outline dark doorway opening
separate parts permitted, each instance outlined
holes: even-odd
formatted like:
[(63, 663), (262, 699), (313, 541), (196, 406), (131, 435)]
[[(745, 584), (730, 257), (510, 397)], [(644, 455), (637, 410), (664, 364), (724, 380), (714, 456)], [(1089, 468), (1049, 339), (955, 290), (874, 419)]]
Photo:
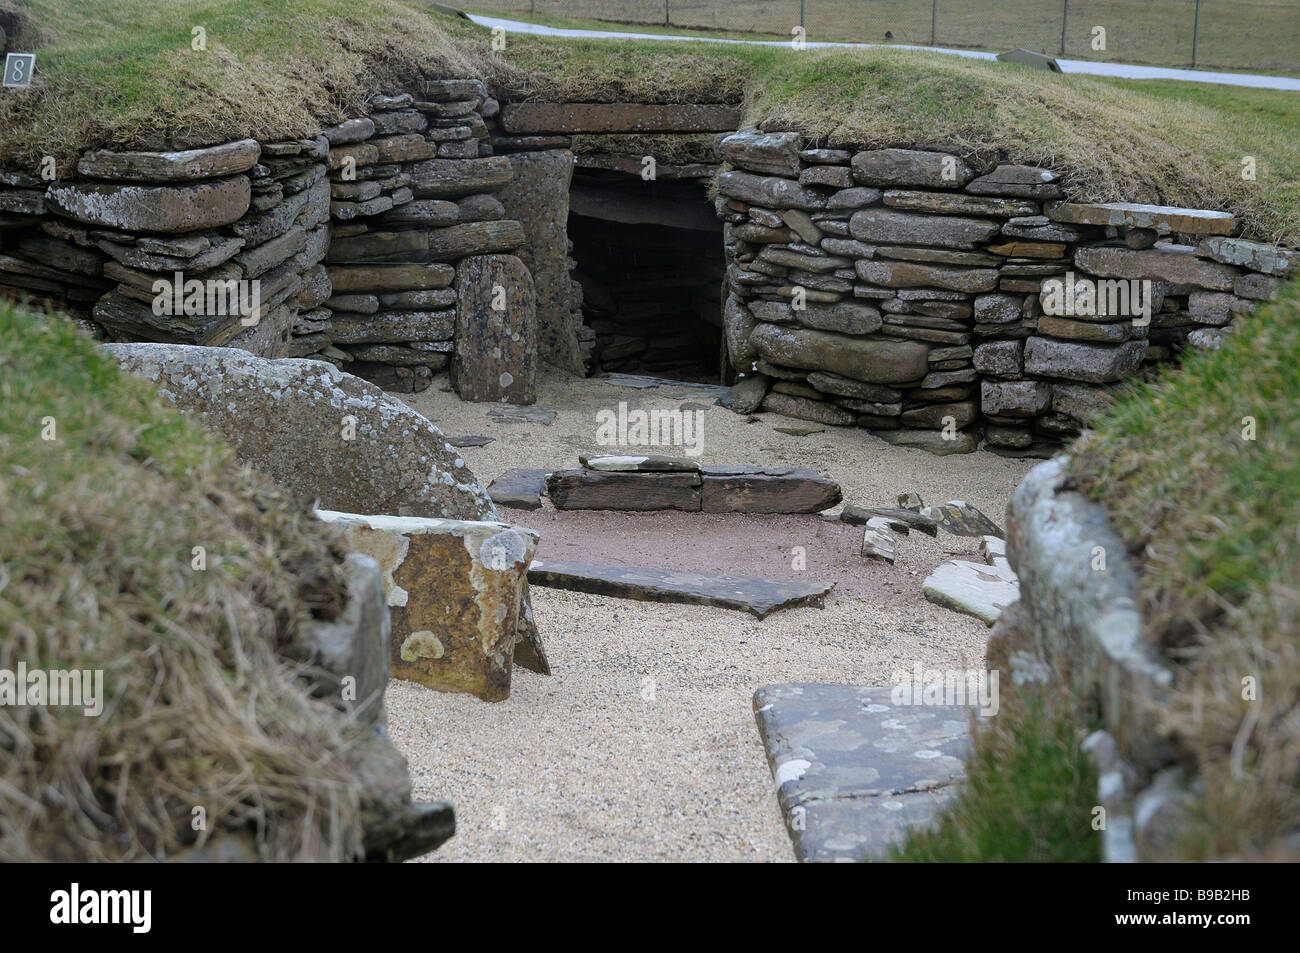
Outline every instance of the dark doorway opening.
[(722, 339), (722, 285), (725, 269), (720, 223), (702, 181), (648, 181), (625, 173), (577, 169), (572, 183), (568, 229), (577, 266), (575, 273), (584, 290), (584, 322), (596, 336), (590, 373), (626, 373), (705, 383), (720, 383)]

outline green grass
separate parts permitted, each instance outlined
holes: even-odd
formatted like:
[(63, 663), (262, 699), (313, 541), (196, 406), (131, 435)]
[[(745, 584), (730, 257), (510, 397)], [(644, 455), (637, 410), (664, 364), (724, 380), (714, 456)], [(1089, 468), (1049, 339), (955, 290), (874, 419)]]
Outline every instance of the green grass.
[[(1190, 856), (1255, 855), (1300, 825), (1300, 734), (1293, 723), (1300, 698), (1300, 414), (1300, 287), (1290, 284), (1277, 302), (1246, 318), (1221, 350), (1191, 357), (1181, 368), (1135, 389), (1080, 443), (1073, 471), (1079, 487), (1104, 505), (1142, 569), (1140, 585), (1144, 626), (1150, 638), (1177, 664), (1180, 691), (1167, 719), (1187, 758), (1194, 760), (1208, 788), (1201, 828), (1186, 847)], [(1244, 699), (1242, 678), (1254, 678), (1259, 686), (1257, 701)]]
[[(144, 4), (126, 0), (22, 0), (46, 33), (33, 89), (0, 97), (0, 163), (38, 169), (41, 156), (54, 155), (64, 170), (83, 147), (185, 148), (250, 136), (266, 139), (301, 137), (362, 110), (370, 93), (408, 86), (421, 76), (478, 76), (512, 97), (575, 101), (744, 102), (748, 122), (800, 130), (831, 145), (904, 146), (947, 140), (973, 156), (1044, 164), (1064, 172), (1068, 194), (1086, 200), (1130, 200), (1233, 210), (1250, 237), (1300, 244), (1300, 95), (1194, 84), (1144, 84), (1048, 74), (1013, 66), (903, 50), (797, 50), (739, 45), (607, 40), (561, 40), (508, 34), (504, 51), (492, 51), (487, 31), (460, 20), (388, 0), (211, 0), (198, 6), (175, 0)], [(207, 30), (208, 51), (190, 50), (190, 28), (201, 24)], [(1239, 178), (1244, 154), (1257, 158), (1257, 180)]]
[(967, 777), (956, 799), (934, 828), (912, 834), (902, 846), (894, 850), (890, 859), (901, 862), (1096, 862), (1100, 860), (1100, 835), (1092, 829), (1092, 810), (1097, 800), (1095, 771), (1080, 745), (1084, 734), (1075, 714), (1045, 694), (1017, 693), (1004, 698), (1002, 710), (988, 723), (981, 723), (975, 737), (975, 751), (966, 764)]
[[(0, 302), (0, 385), (5, 411), (0, 420), (0, 669), (15, 671), (20, 660), (31, 667), (104, 671), (105, 711), (97, 719), (72, 708), (0, 707), (0, 860), (160, 860), (215, 833), (248, 835), (254, 849), (269, 859), (349, 859), (360, 849), (359, 780), (351, 760), (366, 741), (365, 731), (323, 701), (312, 700), (280, 652), (314, 614), (342, 603), (341, 554), (332, 534), (304, 508), (255, 473), (237, 466), (230, 451), (158, 398), (147, 382), (118, 373), (116, 363), (70, 322)], [(207, 810), (207, 833), (191, 830), (191, 809), (198, 804)], [(205, 549), (207, 569), (192, 568), (195, 546)]]
[[(664, 26), (664, 4), (641, 0), (475, 0), (469, 9), (487, 14), (566, 27), (600, 24), (598, 28), (680, 33), (708, 31), (710, 35), (743, 36), (747, 33), (786, 38), (801, 16), (799, 0), (670, 0), (670, 26)], [(1174, 66), (1191, 66), (1195, 0), (1071, 0), (1063, 55), (1068, 58)], [(1197, 67), (1300, 72), (1300, 0), (1207, 0), (1202, 4)], [(1062, 3), (1058, 0), (939, 0), (935, 32), (936, 45), (997, 51), (1020, 47), (1054, 55), (1061, 53)], [(804, 21), (809, 40), (851, 42), (929, 44), (932, 6), (928, 0), (806, 0)], [(1093, 26), (1106, 28), (1105, 50), (1093, 49)]]

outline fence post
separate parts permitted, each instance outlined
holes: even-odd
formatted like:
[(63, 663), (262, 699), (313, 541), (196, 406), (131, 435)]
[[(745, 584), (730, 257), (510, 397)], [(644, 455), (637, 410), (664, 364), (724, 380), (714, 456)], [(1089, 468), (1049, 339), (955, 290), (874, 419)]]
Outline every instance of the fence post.
[(1194, 26), (1191, 66), (1195, 68), (1197, 60), (1197, 56), (1199, 32), (1199, 16), (1201, 5), (1201, 0), (1196, 0)]
[(665, 12), (664, 23), (665, 27), (670, 26), (670, 0), (665, 0), (664, 4)]
[(806, 30), (805, 15), (805, 0), (800, 0), (800, 27)]
[(933, 48), (936, 44), (936, 32), (937, 12), (938, 0), (932, 0), (932, 20), (930, 44)]
[(1062, 27), (1060, 47), (1060, 51), (1059, 55), (1064, 56), (1066, 49), (1066, 38), (1068, 18), (1068, 4), (1069, 0), (1064, 0), (1063, 5), (1063, 12)]

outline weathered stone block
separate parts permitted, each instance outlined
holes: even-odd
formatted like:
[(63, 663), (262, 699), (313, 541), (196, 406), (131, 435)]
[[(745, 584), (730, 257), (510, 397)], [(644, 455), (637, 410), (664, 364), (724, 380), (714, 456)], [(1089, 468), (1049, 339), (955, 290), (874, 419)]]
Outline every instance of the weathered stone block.
[(916, 186), (936, 188), (957, 188), (966, 184), (975, 175), (961, 158), (942, 153), (900, 149), (882, 149), (855, 153), (851, 163), (854, 178), (862, 184), (876, 186)]
[(1148, 343), (1144, 340), (1132, 341), (1116, 346), (1099, 345), (1071, 342), (1032, 335), (1026, 342), (1025, 357), (1025, 373), (1092, 383), (1118, 382), (1135, 373), (1146, 353)]
[(783, 513), (816, 513), (836, 505), (843, 499), (839, 485), (824, 473), (809, 469), (791, 469), (785, 472), (763, 472), (759, 467), (745, 473), (745, 468), (729, 468), (743, 472), (704, 472), (700, 491), (702, 512)]
[(762, 410), (798, 419), (839, 426), (852, 426), (856, 420), (856, 414), (831, 404), (811, 398), (773, 391), (767, 394), (762, 403)]
[(1044, 381), (1030, 380), (995, 382), (986, 380), (981, 383), (981, 409), (986, 415), (1023, 418), (1035, 416), (1045, 411), (1050, 404), (1052, 392), (1051, 385)]
[(1188, 285), (1218, 291), (1232, 290), (1233, 279), (1241, 273), (1234, 267), (1198, 259), (1190, 246), (1166, 245), (1156, 248), (1141, 250), (1113, 247), (1093, 247), (1076, 249), (1073, 262), (1079, 269), (1100, 277), (1161, 280), (1178, 285)]
[(697, 512), (701, 506), (700, 490), (701, 478), (698, 473), (647, 473), (596, 471), (581, 469), (558, 470), (547, 479), (547, 493), (557, 509), (597, 509), (643, 511), (667, 509)]
[(790, 328), (764, 323), (757, 325), (749, 340), (760, 356), (773, 364), (832, 373), (855, 380), (881, 384), (898, 383), (918, 380), (926, 375), (928, 347), (917, 342), (854, 338), (829, 332), (800, 328)]
[(1287, 276), (1296, 269), (1297, 253), (1293, 250), (1237, 238), (1214, 237), (1205, 240), (1196, 246), (1196, 255), (1208, 257), (1225, 264), (1239, 265), (1264, 274)]
[(374, 558), (380, 564), (392, 623), (390, 675), (412, 681), (434, 690), (471, 693), (486, 701), (502, 701), (509, 696), (514, 647), (527, 571), (538, 541), (536, 532), (500, 523), (353, 514), (319, 510), (319, 517), (342, 528), (352, 549)]
[(944, 213), (963, 215), (1012, 217), (1033, 215), (1038, 212), (1038, 206), (1034, 203), (1005, 198), (971, 196), (958, 193), (942, 193), (901, 190), (886, 190), (883, 196), (884, 205), (905, 210)]
[(115, 152), (104, 150), (88, 152), (81, 157), (77, 165), (78, 174), (91, 178), (121, 181), (158, 183), (183, 182), (227, 176), (248, 171), (257, 163), (261, 150), (257, 140), (245, 139), (212, 147), (170, 152)]
[(753, 131), (742, 131), (723, 138), (719, 147), (723, 158), (741, 168), (765, 174), (795, 177), (799, 175), (800, 163), (799, 149), (800, 135), (794, 132), (764, 133)]
[(251, 200), (251, 187), (248, 177), (241, 175), (224, 179), (181, 185), (118, 185), (79, 183), (53, 183), (46, 192), (46, 201), (56, 211), (79, 222), (120, 230), (171, 233), (187, 232), (227, 225), (237, 221), (248, 211)]
[(998, 286), (998, 273), (996, 269), (962, 268), (898, 261), (877, 260), (859, 260), (855, 267), (858, 275), (865, 281), (888, 287), (934, 287), (971, 293), (991, 291)]
[(729, 171), (717, 176), (717, 186), (719, 193), (756, 205), (777, 209), (797, 208), (806, 209), (820, 209), (825, 207), (826, 199), (814, 190), (801, 186), (793, 180), (776, 176), (766, 177), (740, 171)]
[(937, 215), (916, 214), (882, 209), (866, 209), (854, 213), (850, 220), (850, 232), (854, 238), (867, 242), (930, 245), (941, 247), (970, 247), (990, 239), (1000, 231), (1000, 224), (993, 220)]
[(516, 404), (532, 404), (535, 399), (535, 375), (536, 301), (532, 277), (520, 259), (511, 255), (483, 255), (463, 258), (456, 268), (457, 310), (456, 350), (452, 366), (452, 383), (461, 399), (473, 401), (498, 401)]
[(374, 264), (375, 265), (330, 266), (329, 273), (334, 291), (341, 293), (366, 292), (401, 292), (430, 289), (442, 289), (450, 285), (455, 275), (455, 268), (445, 264), (398, 264), (394, 265)]
[(440, 198), (498, 191), (512, 180), (513, 173), (509, 159), (503, 156), (493, 156), (473, 159), (455, 159), (435, 158), (416, 163), (410, 167), (411, 186), (417, 198)]

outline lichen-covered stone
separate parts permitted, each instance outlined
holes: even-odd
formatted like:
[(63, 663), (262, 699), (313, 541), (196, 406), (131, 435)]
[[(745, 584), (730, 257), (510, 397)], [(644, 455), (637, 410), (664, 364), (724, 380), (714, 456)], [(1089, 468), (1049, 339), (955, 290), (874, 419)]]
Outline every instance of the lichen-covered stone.
[(462, 400), (532, 404), (535, 399), (536, 302), (532, 277), (520, 259), (511, 255), (481, 255), (462, 259), (457, 265), (456, 288), (458, 293), (456, 346), (452, 369), (452, 383)]
[(488, 701), (501, 701), (509, 696), (515, 640), (527, 572), (538, 541), (536, 532), (495, 522), (412, 518), (319, 511), (319, 517), (343, 529), (352, 548), (377, 560), (383, 572), (384, 586), (392, 621), (390, 674), (441, 691), (466, 692)]
[(242, 462), (265, 473), (282, 486), (335, 510), (463, 519), (495, 519), (495, 512), (483, 486), (431, 422), (369, 383), (316, 360), (265, 360), (237, 350), (162, 344), (112, 344), (105, 347), (125, 370), (155, 382), (160, 394), (225, 438)]

